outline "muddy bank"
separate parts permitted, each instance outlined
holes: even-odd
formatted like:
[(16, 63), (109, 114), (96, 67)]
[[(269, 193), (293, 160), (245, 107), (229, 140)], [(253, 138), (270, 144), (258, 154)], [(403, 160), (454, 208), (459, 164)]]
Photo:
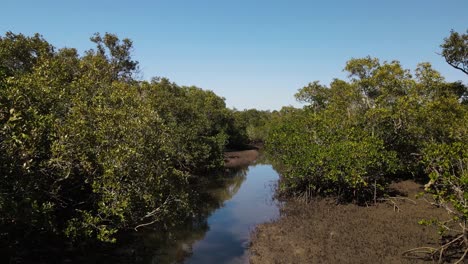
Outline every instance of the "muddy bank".
[(404, 258), (401, 253), (409, 249), (424, 246), (436, 247), (438, 242), (437, 228), (418, 225), (418, 221), (424, 218), (448, 219), (445, 210), (435, 208), (422, 199), (415, 199), (416, 193), (422, 190), (421, 186), (411, 181), (404, 181), (393, 186), (415, 202), (403, 199), (396, 199), (391, 202), (384, 202), (375, 206), (363, 207), (352, 205), (337, 205), (324, 200), (319, 200), (306, 204), (295, 201), (288, 201), (282, 210), (282, 217), (276, 222), (259, 225), (252, 236), (252, 242), (250, 262), (254, 264), (263, 263), (424, 263), (424, 261)]
[(233, 151), (225, 152), (224, 155), (224, 162), (225, 162), (224, 166), (227, 168), (233, 168), (246, 167), (251, 164), (255, 162), (259, 156), (259, 151), (256, 149), (252, 149), (250, 150)]

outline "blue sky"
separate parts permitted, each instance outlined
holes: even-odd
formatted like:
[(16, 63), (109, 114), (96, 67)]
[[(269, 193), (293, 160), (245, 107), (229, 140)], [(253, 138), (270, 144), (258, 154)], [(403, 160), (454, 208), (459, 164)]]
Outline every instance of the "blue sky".
[(369, 55), (384, 60), (399, 60), (405, 68), (414, 69), (419, 62), (429, 62), (450, 81), (461, 80), (468, 84), (468, 78), (463, 73), (452, 68), (436, 53), (440, 51), (439, 45), (452, 29), (462, 33), (468, 29), (468, 1), (464, 0), (348, 1), (273, 1), (222, 1), (184, 1), (180, 0), (148, 1), (89, 0), (73, 1), (1, 0), (0, 31), (2, 35), (7, 31), (27, 34), (40, 33), (56, 47), (75, 47), (81, 52), (93, 47), (88, 38), (95, 32), (109, 32), (132, 39), (134, 43), (134, 58), (139, 61), (143, 79), (149, 79), (154, 76), (168, 77), (172, 81), (182, 85), (193, 85), (211, 90), (226, 98), (227, 107), (267, 109), (278, 109), (285, 105), (299, 106), (292, 95), (300, 88), (315, 80), (327, 84), (334, 78), (347, 78), (342, 70), (347, 60)]

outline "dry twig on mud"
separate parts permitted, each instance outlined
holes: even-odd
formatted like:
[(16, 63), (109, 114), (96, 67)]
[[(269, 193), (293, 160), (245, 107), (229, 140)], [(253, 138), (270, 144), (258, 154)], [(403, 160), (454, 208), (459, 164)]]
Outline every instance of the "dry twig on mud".
[(416, 202), (414, 200), (404, 197), (390, 197), (386, 198), (381, 198), (377, 200), (382, 201), (387, 201), (391, 202), (394, 208), (394, 211), (399, 212), (402, 210), (400, 208), (394, 200), (405, 200), (410, 201), (414, 204), (416, 205)]

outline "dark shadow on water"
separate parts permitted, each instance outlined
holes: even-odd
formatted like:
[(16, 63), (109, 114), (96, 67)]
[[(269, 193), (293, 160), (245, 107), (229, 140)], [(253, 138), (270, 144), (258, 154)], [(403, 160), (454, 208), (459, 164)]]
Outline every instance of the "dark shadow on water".
[[(17, 244), (11, 243), (6, 246), (6, 241), (15, 241), (14, 234), (0, 230), (12, 238), (0, 242), (1, 263), (184, 263), (224, 263), (228, 260), (241, 260), (247, 251), (248, 235), (253, 224), (270, 220), (276, 217), (279, 211), (274, 203), (265, 200), (271, 200), (273, 189), (265, 185), (271, 181), (276, 181), (278, 176), (269, 165), (261, 165), (261, 158), (255, 150), (236, 152), (226, 158), (235, 160), (234, 166), (227, 166), (222, 176), (213, 178), (212, 180), (195, 185), (190, 195), (191, 199), (191, 206), (194, 213), (192, 218), (179, 225), (165, 230), (156, 228), (143, 230), (139, 232), (128, 232), (119, 234), (117, 244), (93, 244), (87, 243), (73, 248), (69, 245), (64, 244), (59, 238), (55, 237), (37, 235), (28, 241), (21, 241)], [(244, 157), (250, 158), (250, 162), (245, 162)], [(270, 213), (271, 217), (265, 220), (261, 217), (268, 217)]]

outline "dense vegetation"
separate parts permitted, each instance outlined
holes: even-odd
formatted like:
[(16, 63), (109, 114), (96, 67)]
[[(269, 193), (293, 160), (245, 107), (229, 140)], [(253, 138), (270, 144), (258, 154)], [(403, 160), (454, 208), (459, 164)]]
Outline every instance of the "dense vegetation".
[(380, 63), (377, 59), (368, 57), (361, 59), (352, 59), (347, 64), (345, 70), (349, 72), (350, 82), (336, 79), (327, 87), (315, 82), (301, 89), (296, 95), (299, 100), (308, 103), (305, 109), (280, 112), (279, 117), (274, 121), (267, 143), (286, 168), (281, 191), (294, 193), (306, 191), (313, 194), (332, 194), (344, 199), (366, 199), (378, 189), (382, 188), (395, 175), (407, 175), (422, 176), (424, 168), (420, 161), (422, 153), (427, 149), (429, 143), (443, 143), (466, 142), (466, 108), (464, 95), (466, 88), (462, 83), (446, 83), (438, 72), (434, 71), (429, 64), (420, 64), (414, 77), (396, 61)]
[(38, 34), (31, 37), (7, 32), (0, 40), (0, 223), (2, 240), (8, 244), (18, 238), (53, 234), (73, 240), (82, 239), (115, 241), (115, 234), (120, 230), (137, 229), (158, 223), (162, 226), (172, 225), (190, 214), (189, 197), (190, 183), (222, 167), (224, 146), (243, 133), (235, 129), (233, 112), (225, 107), (224, 99), (211, 92), (195, 87), (181, 87), (163, 78), (155, 78), (151, 81), (140, 81), (135, 77), (138, 72), (138, 63), (131, 58), (132, 42), (111, 34), (95, 35), (91, 39), (97, 46), (81, 55), (73, 48), (56, 49)]
[(265, 111), (254, 109), (247, 109), (242, 111), (234, 110), (233, 114), (234, 116), (234, 124), (235, 130), (240, 137), (240, 142), (262, 143), (267, 136), (270, 122), (271, 115), (271, 111)]
[[(38, 34), (31, 37), (7, 32), (0, 40), (0, 236), (7, 245), (19, 239), (53, 235), (66, 241), (99, 241), (114, 242), (119, 231), (173, 225), (193, 214), (191, 204), (194, 198), (193, 184), (208, 177), (223, 167), (223, 151), (247, 143), (265, 143), (270, 156), (279, 164), (282, 177), (279, 190), (285, 196), (331, 196), (342, 202), (373, 203), (386, 193), (389, 182), (403, 178), (412, 178), (425, 181), (426, 192), (433, 195), (436, 204), (447, 209), (452, 218), (450, 222), (436, 222), (443, 232), (457, 233), (450, 245), (462, 246), (466, 255), (468, 251), (468, 124), (468, 87), (461, 82), (448, 82), (427, 63), (421, 63), (413, 72), (403, 68), (398, 61), (383, 62), (371, 57), (352, 59), (346, 64), (347, 80), (336, 79), (327, 86), (314, 81), (297, 92), (296, 98), (307, 105), (300, 110), (289, 106), (274, 112), (253, 109), (241, 111), (227, 109), (223, 99), (212, 92), (195, 87), (182, 87), (162, 77), (144, 81), (137, 79), (138, 63), (131, 58), (132, 42), (111, 34), (95, 35), (90, 39), (97, 46), (81, 55), (73, 48), (56, 49)], [(442, 45), (442, 53), (448, 64), (467, 74), (468, 34), (452, 32)], [(443, 253), (445, 246), (428, 253)]]
[[(457, 223), (456, 230), (460, 235), (454, 243), (468, 250), (468, 238), (466, 226), (468, 217), (468, 87), (460, 82), (449, 83), (427, 63), (420, 63), (414, 72), (403, 68), (398, 61), (382, 62), (375, 58), (368, 57), (348, 60), (344, 70), (348, 73), (349, 80), (335, 79), (328, 87), (315, 81), (297, 92), (296, 99), (307, 104), (303, 109), (285, 108), (273, 115), (270, 131), (266, 140), (266, 146), (281, 165), (282, 180), (279, 191), (284, 195), (301, 196), (334, 196), (340, 201), (354, 201), (360, 203), (374, 202), (387, 191), (387, 184), (399, 178), (412, 178), (426, 181), (426, 191), (432, 194), (437, 204), (448, 209), (453, 220)], [(444, 57), (452, 66), (465, 72), (467, 64), (468, 36), (452, 32), (442, 45)], [(450, 226), (438, 221), (443, 231), (449, 231)], [(441, 252), (443, 247), (430, 253)]]

